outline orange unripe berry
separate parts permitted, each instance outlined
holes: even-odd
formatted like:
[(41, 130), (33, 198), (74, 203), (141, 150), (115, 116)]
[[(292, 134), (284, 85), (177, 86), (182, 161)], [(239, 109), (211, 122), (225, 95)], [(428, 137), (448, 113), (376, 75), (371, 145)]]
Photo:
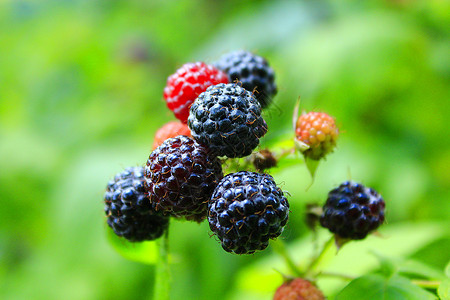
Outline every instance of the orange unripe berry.
[(309, 112), (301, 115), (296, 122), (296, 139), (309, 146), (310, 147), (302, 152), (307, 157), (314, 160), (319, 160), (335, 149), (337, 139), (339, 134), (339, 130), (336, 126), (334, 118), (325, 113), (317, 112)]
[(191, 133), (190, 130), (186, 124), (181, 123), (177, 121), (172, 121), (167, 123), (158, 130), (155, 135), (153, 146), (153, 150), (155, 149), (162, 144), (165, 140), (169, 138), (173, 138), (179, 135), (183, 135), (191, 137)]

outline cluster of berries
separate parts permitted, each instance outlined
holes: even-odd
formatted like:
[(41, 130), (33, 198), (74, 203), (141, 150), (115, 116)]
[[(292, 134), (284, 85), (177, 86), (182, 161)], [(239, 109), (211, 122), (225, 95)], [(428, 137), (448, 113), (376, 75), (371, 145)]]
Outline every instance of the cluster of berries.
[[(275, 239), (281, 234), (288, 220), (290, 204), (270, 174), (244, 171), (223, 175), (222, 158), (242, 158), (250, 155), (259, 144), (260, 140), (267, 132), (267, 125), (262, 116), (262, 109), (268, 107), (277, 91), (274, 81), (274, 72), (265, 59), (247, 51), (236, 51), (225, 55), (211, 66), (202, 62), (185, 64), (168, 78), (163, 94), (168, 107), (180, 122), (169, 122), (158, 130), (154, 139), (153, 149), (144, 167), (131, 167), (118, 174), (108, 183), (104, 198), (107, 223), (117, 235), (134, 242), (157, 239), (168, 229), (170, 217), (200, 222), (208, 219), (210, 229), (218, 237), (224, 250), (238, 254), (250, 254), (267, 247), (270, 239)], [(314, 214), (315, 220), (335, 234), (337, 240), (361, 240), (384, 223), (384, 200), (377, 192), (358, 183), (346, 181), (330, 192), (321, 212)], [(294, 112), (295, 144), (307, 160), (320, 160), (334, 150), (339, 133), (334, 118), (322, 112), (303, 113), (300, 117)], [(323, 294), (310, 282), (299, 277), (280, 286), (274, 295), (274, 299), (324, 299)], [(277, 160), (269, 150), (265, 149), (250, 158), (258, 171), (276, 166)]]
[(220, 158), (238, 158), (250, 155), (267, 131), (267, 125), (261, 114), (263, 108), (268, 106), (277, 90), (274, 80), (274, 73), (265, 59), (250, 52), (236, 51), (225, 55), (212, 66), (201, 62), (186, 64), (168, 78), (164, 93), (167, 105), (181, 122), (169, 122), (156, 133), (153, 149), (144, 167), (129, 168), (119, 174), (108, 184), (104, 199), (108, 225), (119, 235), (131, 241), (153, 240), (159, 238), (167, 228), (170, 217), (201, 222), (207, 218), (211, 229), (221, 242), (224, 251), (240, 254), (250, 254), (267, 247), (269, 240), (279, 236), (287, 222), (289, 213), (289, 202), (269, 174), (244, 171), (228, 174), (224, 178)]

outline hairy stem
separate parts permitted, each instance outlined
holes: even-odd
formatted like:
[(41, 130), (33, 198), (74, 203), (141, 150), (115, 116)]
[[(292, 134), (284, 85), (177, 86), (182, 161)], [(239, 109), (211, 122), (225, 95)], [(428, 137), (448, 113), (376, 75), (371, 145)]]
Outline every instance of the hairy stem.
[(353, 280), (356, 278), (353, 276), (348, 275), (344, 274), (331, 272), (321, 272), (316, 276), (330, 277), (334, 277), (339, 278), (345, 280)]
[(286, 264), (289, 268), (293, 275), (298, 277), (302, 277), (303, 274), (298, 268), (289, 254), (286, 248), (286, 246), (283, 240), (279, 239), (275, 240), (277, 241), (271, 243), (272, 247), (276, 253), (277, 252), (280, 256), (282, 256), (285, 261)]
[(318, 256), (315, 257), (310, 263), (306, 270), (306, 273), (311, 273), (314, 268), (320, 264), (323, 259), (325, 255), (331, 248), (333, 244), (334, 240), (334, 236), (332, 236), (325, 244)]
[(168, 229), (163, 236), (158, 240), (159, 252), (159, 258), (156, 267), (156, 275), (154, 293), (154, 299), (163, 300), (169, 300), (170, 296), (170, 270), (168, 258), (169, 249), (168, 244), (169, 244), (168, 237)]

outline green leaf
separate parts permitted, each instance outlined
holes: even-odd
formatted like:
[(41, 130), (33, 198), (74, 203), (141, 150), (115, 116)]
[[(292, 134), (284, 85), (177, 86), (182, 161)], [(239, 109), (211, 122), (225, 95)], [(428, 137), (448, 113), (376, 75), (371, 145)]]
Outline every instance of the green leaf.
[(352, 281), (336, 296), (335, 300), (349, 300), (360, 299), (383, 300), (428, 300), (438, 299), (434, 295), (423, 289), (413, 284), (406, 278), (396, 275), (388, 278), (375, 274), (363, 276)]
[[(325, 259), (326, 266), (322, 267), (323, 272), (336, 273), (343, 273), (350, 276), (359, 276), (377, 268), (379, 264), (371, 252), (375, 251), (388, 257), (405, 257), (431, 243), (446, 234), (444, 223), (418, 223), (406, 222), (394, 224), (380, 228), (381, 238), (371, 235), (363, 241), (351, 242), (341, 249), (337, 255), (332, 254)], [(274, 269), (286, 274), (291, 274), (285, 263), (279, 255), (270, 255), (241, 269), (236, 275), (236, 294), (251, 293), (259, 296), (261, 292), (272, 293), (282, 282), (282, 278)], [(305, 263), (315, 254), (311, 245), (311, 236), (306, 236), (288, 245), (287, 250), (292, 255), (294, 262), (299, 266), (305, 268)], [(342, 289), (347, 282), (341, 279), (323, 277), (319, 277), (317, 283), (326, 295), (331, 295)], [(325, 243), (330, 236), (325, 230), (318, 230), (318, 243)]]
[(108, 227), (106, 227), (108, 240), (113, 247), (120, 255), (129, 260), (134, 261), (145, 264), (155, 264), (157, 260), (157, 247), (155, 242), (153, 241), (137, 242), (133, 243), (128, 241), (124, 238), (121, 238), (114, 234), (113, 230)]
[(378, 259), (380, 263), (381, 270), (387, 277), (395, 273), (399, 272), (406, 277), (412, 277), (407, 275), (411, 275), (415, 277), (419, 276), (420, 277), (428, 279), (441, 279), (444, 277), (443, 273), (436, 269), (430, 266), (418, 261), (411, 259), (405, 260), (401, 258), (397, 257), (389, 257), (380, 253), (376, 251), (371, 251)]
[(444, 279), (438, 288), (438, 293), (439, 297), (443, 300), (450, 300), (450, 279), (446, 278), (448, 279)]
[(410, 259), (400, 264), (399, 271), (399, 272), (403, 274), (407, 274), (415, 276), (418, 276), (429, 279), (442, 279), (445, 275), (440, 271), (428, 265), (418, 261)]
[(305, 159), (306, 165), (310, 173), (312, 178), (312, 183), (314, 180), (316, 171), (318, 166), (319, 166), (320, 160), (314, 160), (306, 158)]
[(390, 257), (388, 257), (376, 251), (372, 251), (372, 254), (378, 259), (380, 264), (380, 268), (382, 272), (385, 276), (390, 276), (397, 272), (399, 262), (395, 259)]

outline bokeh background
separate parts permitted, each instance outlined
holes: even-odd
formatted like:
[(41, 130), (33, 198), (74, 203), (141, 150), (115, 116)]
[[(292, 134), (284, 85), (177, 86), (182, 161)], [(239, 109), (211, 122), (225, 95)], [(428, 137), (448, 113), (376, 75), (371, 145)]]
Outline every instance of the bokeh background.
[[(301, 96), (302, 109), (324, 111), (335, 116), (341, 130), (338, 148), (319, 167), (314, 185), (308, 190), (311, 180), (304, 164), (273, 170), (274, 178), (290, 195), (291, 219), (282, 237), (289, 245), (293, 256), (301, 262), (312, 245), (309, 232), (304, 224), (305, 202), (325, 202), (327, 191), (350, 177), (380, 191), (388, 204), (387, 223), (381, 231), (383, 238), (372, 237), (349, 248), (347, 254), (364, 244), (385, 252), (418, 260), (440, 270), (449, 259), (450, 239), (448, 234), (450, 207), (449, 77), (450, 73), (449, 3), (440, 0), (318, 1), (204, 1), (96, 0), (50, 1), (2, 0), (0, 7), (0, 299), (152, 299), (155, 266), (127, 260), (116, 251), (109, 241), (103, 211), (102, 196), (107, 181), (126, 166), (143, 165), (149, 155), (154, 133), (163, 123), (174, 119), (161, 98), (166, 78), (185, 62), (198, 61), (212, 62), (222, 54), (235, 49), (247, 49), (266, 57), (275, 70), (279, 93), (265, 115), (269, 128), (267, 139), (292, 136), (291, 118), (296, 99)], [(238, 256), (225, 253), (209, 232), (207, 225), (173, 221), (170, 232), (170, 248), (173, 256), (171, 299), (269, 299), (282, 278), (274, 269), (284, 270), (283, 264), (271, 249), (251, 256)], [(346, 282), (318, 282), (331, 299)], [(366, 263), (362, 261), (342, 261), (340, 267)], [(360, 275), (376, 265), (369, 264), (352, 275)]]

